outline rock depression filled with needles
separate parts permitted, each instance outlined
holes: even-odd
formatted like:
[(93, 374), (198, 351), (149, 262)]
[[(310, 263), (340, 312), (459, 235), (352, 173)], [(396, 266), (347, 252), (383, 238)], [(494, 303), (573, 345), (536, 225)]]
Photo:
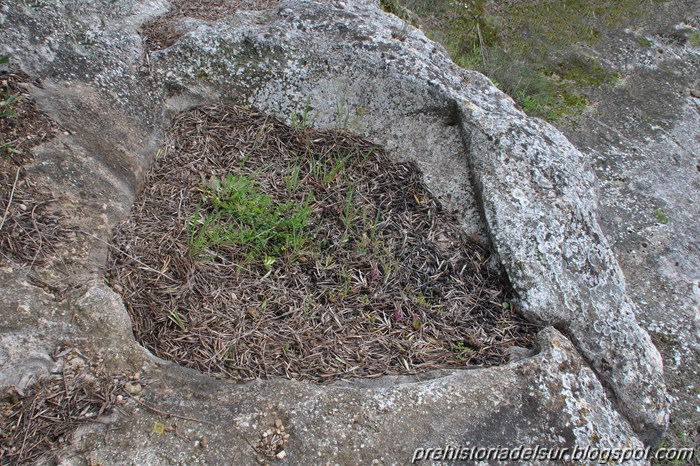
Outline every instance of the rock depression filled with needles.
[(185, 29), (180, 22), (185, 18), (191, 18), (210, 21), (224, 18), (239, 11), (255, 11), (270, 8), (277, 4), (278, 0), (171, 0), (169, 4), (169, 9), (166, 13), (144, 23), (141, 28), (141, 33), (145, 40), (146, 48), (151, 51), (164, 49), (170, 46), (185, 33)]
[(107, 277), (121, 295), (132, 317), (136, 338), (155, 355), (212, 375), (240, 380), (277, 376), (318, 381), (389, 374), (410, 374), (438, 368), (487, 366), (507, 362), (508, 347), (531, 347), (535, 329), (517, 313), (512, 298), (498, 273), (490, 267), (489, 252), (466, 237), (454, 217), (443, 208), (422, 183), (420, 172), (411, 163), (395, 163), (375, 145), (344, 131), (310, 130), (308, 113), (295, 115), (293, 128), (262, 114), (237, 107), (221, 105), (187, 111), (176, 117), (128, 219), (117, 228)]

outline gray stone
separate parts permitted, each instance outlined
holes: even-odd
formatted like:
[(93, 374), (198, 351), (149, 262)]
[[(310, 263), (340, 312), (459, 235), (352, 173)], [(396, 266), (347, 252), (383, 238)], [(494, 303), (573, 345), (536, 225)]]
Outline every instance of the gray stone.
[(55, 345), (60, 339), (63, 332), (66, 317), (44, 292), (26, 283), (21, 275), (3, 266), (0, 270), (0, 281), (3, 285), (0, 289), (0, 352), (0, 396), (6, 395), (9, 389), (13, 388), (21, 394), (34, 383), (48, 376), (54, 367), (51, 355)]
[[(619, 83), (605, 88), (592, 98), (591, 109), (578, 124), (562, 124), (560, 129), (590, 160), (598, 182), (600, 224), (626, 277), (629, 296), (634, 297), (638, 322), (649, 332), (664, 358), (664, 374), (672, 402), (669, 435), (663, 440), (666, 446), (691, 446), (700, 424), (700, 413), (697, 409), (700, 372), (700, 269), (698, 261), (700, 221), (700, 102), (689, 94), (689, 89), (698, 89), (697, 77), (700, 73), (700, 49), (668, 38), (669, 33), (700, 33), (700, 18), (697, 14), (697, 1), (675, 0), (663, 5), (659, 14), (651, 14), (635, 30), (616, 30), (589, 51), (592, 55), (622, 76)], [(641, 36), (653, 43), (653, 48), (638, 45)]]

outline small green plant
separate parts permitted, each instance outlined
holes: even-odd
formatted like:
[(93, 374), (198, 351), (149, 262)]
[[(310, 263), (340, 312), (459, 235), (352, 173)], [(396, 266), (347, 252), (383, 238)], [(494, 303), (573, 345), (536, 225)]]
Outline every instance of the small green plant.
[(315, 314), (315, 312), (311, 312), (311, 298), (307, 297), (304, 297), (302, 303), (302, 311), (305, 316), (309, 316)]
[(700, 33), (696, 32), (692, 32), (688, 37), (688, 42), (692, 47), (696, 47), (696, 48), (700, 47)]
[(357, 210), (353, 203), (353, 199), (354, 191), (351, 187), (346, 194), (346, 198), (341, 211), (340, 218), (342, 223), (347, 230), (351, 229), (352, 225), (357, 213)]
[(190, 253), (198, 257), (203, 256), (211, 258), (212, 248), (230, 248), (238, 251), (248, 260), (260, 260), (269, 272), (274, 261), (274, 256), (284, 251), (292, 251), (300, 247), (304, 240), (304, 229), (309, 219), (311, 198), (307, 195), (302, 202), (274, 202), (271, 196), (259, 193), (251, 176), (229, 174), (222, 178), (212, 176), (204, 190), (201, 203), (197, 207), (191, 220), (188, 235), (188, 245)]
[(607, 70), (595, 60), (577, 55), (573, 55), (568, 57), (556, 66), (546, 70), (545, 74), (550, 75), (557, 73), (564, 79), (571, 81), (580, 86), (591, 86), (596, 87), (605, 84), (613, 84), (619, 80), (620, 76), (618, 73)]
[(362, 237), (367, 239), (368, 245), (374, 242), (377, 237), (379, 227), (380, 219), (380, 213), (379, 209), (374, 216), (371, 215), (371, 211), (368, 209), (362, 209), (362, 221), (364, 233)]
[(292, 115), (291, 119), (292, 127), (298, 132), (302, 132), (306, 131), (311, 128), (314, 124), (317, 117), (318, 117), (318, 113), (312, 114), (311, 107), (311, 97), (308, 97), (305, 102), (303, 108), (299, 111), (298, 107)]
[(9, 159), (16, 151), (14, 147), (9, 143), (5, 141), (0, 138), (0, 154), (1, 154), (7, 159)]
[(310, 170), (311, 176), (316, 180), (325, 184), (329, 184), (336, 180), (336, 179), (343, 169), (347, 161), (351, 158), (353, 154), (349, 154), (343, 157), (332, 158), (329, 151), (319, 156), (313, 155), (309, 158)]
[(670, 218), (665, 214), (661, 208), (656, 208), (654, 211), (654, 217), (657, 223), (663, 224), (667, 224), (670, 220)]
[(333, 255), (329, 254), (325, 255), (324, 255), (321, 261), (319, 261), (319, 264), (321, 264), (323, 268), (328, 269), (333, 268), (335, 267), (334, 263), (334, 259)]
[(565, 83), (558, 83), (543, 75), (539, 75), (523, 85), (514, 89), (504, 89), (512, 95), (524, 112), (531, 116), (536, 116), (550, 121), (554, 121), (566, 114), (576, 114), (583, 110), (587, 103), (586, 97), (575, 92)]
[(18, 98), (20, 94), (14, 94), (1, 101), (0, 102), (0, 118), (16, 118), (17, 114), (11, 107), (12, 103)]
[(369, 149), (371, 150), (360, 151), (359, 154), (359, 165), (364, 165), (366, 161), (372, 157), (374, 153), (373, 150)]
[(341, 287), (339, 294), (342, 298), (346, 298), (350, 294), (352, 287), (352, 277), (350, 273), (346, 267), (341, 267), (338, 272), (338, 276), (340, 277), (342, 282)]
[(399, 264), (397, 259), (387, 255), (382, 258), (382, 262), (380, 264), (382, 269), (381, 271), (384, 278), (384, 284), (388, 284), (392, 277), (392, 273), (397, 269)]
[(649, 48), (653, 46), (654, 44), (652, 41), (647, 38), (643, 36), (637, 37), (637, 41), (640, 46), (645, 48)]
[(295, 164), (288, 169), (287, 177), (286, 175), (285, 180), (285, 186), (289, 194), (293, 195), (297, 193), (299, 189), (300, 185), (300, 166)]
[(349, 126), (350, 115), (347, 107), (345, 97), (340, 98), (342, 99), (336, 100), (335, 104), (336, 122), (336, 129), (341, 130), (348, 130)]
[(254, 141), (251, 148), (247, 149), (239, 165), (239, 170), (243, 168), (246, 164), (250, 157), (260, 149), (264, 143), (265, 135), (269, 128), (268, 123), (264, 121), (260, 126), (255, 133)]
[(422, 323), (419, 318), (414, 318), (412, 321), (412, 327), (415, 331), (419, 331), (422, 327)]
[(417, 294), (413, 296), (413, 299), (415, 303), (422, 307), (428, 308), (430, 307), (430, 303), (428, 299), (424, 296), (421, 294)]
[(264, 274), (263, 279), (267, 278), (272, 272), (272, 267), (275, 261), (275, 258), (271, 256), (266, 255), (263, 261), (263, 265), (264, 267), (267, 271), (265, 275)]
[(459, 341), (454, 344), (454, 356), (456, 360), (462, 362), (466, 362), (470, 360), (473, 355), (476, 352), (465, 343), (461, 341)]
[(325, 174), (323, 177), (323, 182), (327, 184), (333, 182), (344, 167), (346, 162), (350, 158), (352, 154), (350, 154), (344, 157), (336, 159), (331, 167)]
[(183, 331), (186, 331), (186, 327), (184, 321), (177, 311), (177, 309), (172, 309), (168, 315), (168, 319), (179, 328)]
[(16, 151), (16, 150), (13, 144), (17, 141), (18, 133), (16, 127), (10, 134), (11, 138), (7, 141), (4, 139), (4, 135), (0, 134), (0, 154), (3, 154), (6, 158), (12, 156)]

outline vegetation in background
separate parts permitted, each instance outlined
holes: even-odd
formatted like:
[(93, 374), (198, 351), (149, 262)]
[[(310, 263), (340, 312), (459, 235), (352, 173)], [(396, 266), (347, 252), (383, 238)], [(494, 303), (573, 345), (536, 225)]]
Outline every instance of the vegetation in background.
[(385, 11), (399, 17), (400, 18), (409, 23), (415, 27), (418, 27), (418, 23), (411, 12), (404, 6), (400, 0), (380, 0), (380, 7)]
[(560, 52), (566, 49), (576, 50), (576, 45), (593, 45), (600, 40), (605, 29), (644, 14), (639, 2), (628, 0), (617, 1), (601, 0), (586, 2), (575, 0), (528, 2), (489, 2), (481, 0), (446, 1), (408, 0), (392, 0), (391, 8), (384, 8), (392, 13), (399, 8), (392, 3), (397, 3), (416, 14), (424, 31), (431, 38), (443, 44), (457, 65), (484, 73), (502, 90), (512, 96), (526, 113), (553, 121), (568, 115), (579, 115), (588, 103), (587, 93), (598, 87), (615, 83), (620, 76), (605, 68), (602, 64), (578, 51)]

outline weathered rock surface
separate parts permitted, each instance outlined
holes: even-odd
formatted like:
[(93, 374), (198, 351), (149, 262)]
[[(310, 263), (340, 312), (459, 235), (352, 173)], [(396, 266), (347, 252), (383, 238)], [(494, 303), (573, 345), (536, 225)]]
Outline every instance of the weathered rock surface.
[[(167, 365), (152, 366), (142, 373), (155, 381), (144, 388), (143, 402), (162, 411), (206, 421), (166, 420), (133, 401), (127, 401), (124, 411), (105, 438), (105, 428), (83, 438), (91, 460), (103, 464), (255, 464), (256, 455), (250, 445), (257, 445), (260, 432), (273, 426), (279, 418), (290, 436), (285, 445), (288, 464), (358, 465), (371, 464), (410, 464), (416, 448), (455, 446), (517, 447), (521, 445), (546, 445), (550, 447), (644, 448), (611, 406), (593, 372), (587, 368), (568, 340), (550, 327), (539, 335), (540, 351), (537, 356), (507, 366), (474, 371), (459, 371), (430, 380), (391, 378), (368, 388), (361, 380), (343, 387), (315, 385), (279, 379), (237, 385), (215, 380), (189, 370)], [(155, 433), (155, 422), (177, 425), (177, 432)], [(79, 464), (83, 454), (64, 451), (65, 464)], [(206, 448), (201, 447), (201, 438), (206, 439)]]
[[(161, 410), (210, 420), (214, 426), (191, 427), (183, 439), (152, 434), (153, 416), (133, 405), (117, 422), (123, 430), (77, 444), (105, 463), (169, 464), (199, 460), (211, 463), (253, 459), (244, 438), (254, 438), (266, 415), (275, 411), (295, 432), (287, 457), (296, 465), (318, 461), (360, 465), (376, 459), (381, 464), (407, 463), (415, 448), (455, 444), (490, 445), (638, 446), (627, 421), (644, 441), (655, 442), (668, 422), (661, 359), (646, 333), (637, 324), (621, 271), (596, 221), (593, 176), (583, 156), (553, 127), (528, 118), (482, 76), (456, 68), (436, 45), (371, 2), (324, 3), (288, 1), (269, 11), (239, 14), (216, 21), (184, 20), (181, 26), (188, 32), (168, 49), (145, 56), (138, 33), (140, 23), (166, 10), (163, 2), (70, 1), (35, 9), (28, 5), (4, 5), (0, 11), (0, 44), (12, 63), (43, 83), (32, 91), (38, 103), (63, 129), (56, 139), (40, 147), (28, 175), (52, 188), (68, 216), (82, 231), (60, 255), (73, 274), (67, 278), (81, 287), (83, 294), (56, 305), (45, 292), (23, 284), (17, 270), (8, 270), (2, 315), (12, 328), (2, 329), (3, 389), (49, 367), (48, 353), (64, 338), (77, 343), (114, 370), (145, 371), (153, 381), (143, 396)], [(414, 160), (423, 171), (426, 183), (447, 206), (459, 214), (466, 231), (495, 247), (529, 317), (561, 329), (574, 344), (552, 329), (542, 331), (539, 355), (501, 368), (457, 372), (425, 382), (357, 388), (320, 387), (279, 380), (236, 386), (152, 361), (131, 342), (124, 311), (111, 292), (96, 284), (107, 248), (108, 233), (129, 208), (170, 114), (187, 107), (221, 100), (253, 106), (284, 119), (309, 102), (318, 126), (333, 126), (347, 120), (349, 128), (384, 146), (397, 158)], [(17, 349), (20, 338), (29, 338), (39, 363), (36, 370), (25, 367)], [(13, 302), (28, 301), (43, 321), (18, 319)], [(196, 436), (207, 436), (209, 448), (194, 447)], [(51, 310), (65, 305), (65, 316)]]
[(620, 83), (591, 96), (592, 108), (578, 124), (562, 125), (563, 132), (590, 160), (598, 181), (600, 224), (613, 249), (627, 280), (629, 293), (637, 304), (637, 318), (659, 348), (664, 360), (665, 377), (672, 400), (670, 433), (663, 443), (678, 446), (697, 444), (700, 415), (698, 411), (700, 370), (700, 267), (697, 259), (700, 248), (700, 99), (693, 96), (700, 74), (700, 45), (686, 38), (700, 30), (697, 1), (674, 0), (655, 7), (659, 12), (641, 20), (638, 28), (617, 31), (587, 52), (624, 76)]

